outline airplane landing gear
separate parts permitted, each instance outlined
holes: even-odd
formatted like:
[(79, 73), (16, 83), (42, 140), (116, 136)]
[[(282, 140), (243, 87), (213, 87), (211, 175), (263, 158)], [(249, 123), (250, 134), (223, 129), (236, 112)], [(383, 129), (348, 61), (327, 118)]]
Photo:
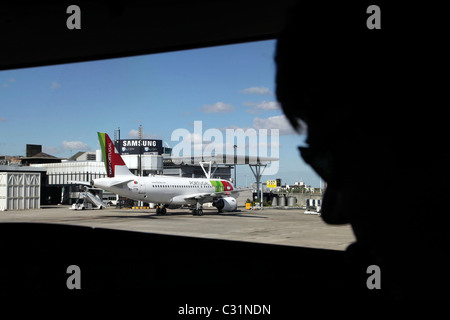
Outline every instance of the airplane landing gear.
[(193, 215), (196, 216), (196, 215), (201, 216), (203, 215), (203, 212), (202, 203), (198, 202), (197, 201), (196, 206), (192, 211)]
[(167, 213), (166, 208), (163, 206), (158, 205), (156, 208), (156, 214), (159, 215), (159, 214), (164, 215)]

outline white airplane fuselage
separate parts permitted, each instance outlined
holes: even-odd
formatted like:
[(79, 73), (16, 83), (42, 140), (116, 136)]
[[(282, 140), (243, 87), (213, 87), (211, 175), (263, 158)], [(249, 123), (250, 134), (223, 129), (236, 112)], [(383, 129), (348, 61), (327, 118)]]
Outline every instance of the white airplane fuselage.
[(99, 188), (131, 199), (157, 204), (157, 213), (166, 214), (166, 208), (171, 206), (189, 205), (192, 209), (193, 215), (203, 215), (202, 205), (206, 202), (212, 202), (219, 212), (227, 212), (236, 210), (237, 206), (236, 198), (230, 197), (231, 194), (240, 192), (242, 190), (236, 190), (230, 181), (219, 179), (191, 178), (164, 176), (155, 176), (141, 177), (133, 175), (121, 157), (107, 133), (97, 132), (104, 160), (106, 173), (108, 178), (95, 179), (90, 183), (91, 187)]
[(130, 176), (120, 176), (109, 178), (102, 178), (93, 180), (93, 186), (135, 200), (154, 203), (180, 205), (187, 204), (195, 204), (196, 200), (192, 199), (185, 199), (186, 196), (209, 193), (229, 191), (233, 190), (234, 186), (221, 186), (214, 186), (211, 181), (224, 181), (219, 179), (191, 178), (185, 178), (165, 176), (157, 176), (141, 177), (132, 175)]

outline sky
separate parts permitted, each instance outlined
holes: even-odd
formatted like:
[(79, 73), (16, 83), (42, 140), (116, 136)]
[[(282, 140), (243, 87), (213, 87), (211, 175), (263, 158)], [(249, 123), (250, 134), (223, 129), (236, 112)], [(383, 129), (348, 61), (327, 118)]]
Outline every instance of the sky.
[[(280, 159), (277, 172), (271, 175), (265, 175), (262, 180), (281, 178), (283, 183), (292, 184), (299, 180), (316, 187), (320, 186), (319, 178), (298, 154), (297, 146), (305, 144), (305, 135), (298, 135), (288, 123), (275, 97), (275, 64), (273, 60), (276, 42), (271, 40), (114, 59), (4, 71), (0, 71), (0, 155), (25, 155), (26, 144), (42, 144), (44, 152), (60, 157), (69, 157), (79, 151), (100, 149), (96, 132), (106, 132), (113, 138), (114, 130), (120, 127), (122, 138), (137, 138), (138, 127), (142, 125), (145, 137), (161, 139), (172, 147), (178, 146), (182, 138), (172, 141), (172, 135), (178, 128), (187, 130), (193, 143), (211, 143), (205, 140), (204, 133), (209, 129), (219, 129), (225, 135), (226, 129), (254, 129), (259, 133), (261, 129), (268, 129), (267, 156), (276, 148)], [(253, 174), (246, 164), (237, 168), (237, 186), (244, 186), (254, 182)], [(200, 134), (194, 132), (194, 124), (201, 120), (202, 130)], [(279, 135), (278, 141), (270, 136), (270, 129), (278, 129)], [(239, 149), (239, 153), (249, 153), (249, 143)]]

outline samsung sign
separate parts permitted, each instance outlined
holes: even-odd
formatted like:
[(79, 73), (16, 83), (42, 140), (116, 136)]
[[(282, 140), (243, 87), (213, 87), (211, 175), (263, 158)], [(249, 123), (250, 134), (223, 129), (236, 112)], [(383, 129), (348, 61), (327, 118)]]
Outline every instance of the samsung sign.
[(148, 139), (142, 139), (142, 145), (140, 144), (141, 140), (137, 139), (124, 139), (119, 141), (118, 145), (116, 146), (120, 154), (125, 155), (138, 154), (140, 153), (148, 155), (159, 155), (163, 153), (162, 140)]

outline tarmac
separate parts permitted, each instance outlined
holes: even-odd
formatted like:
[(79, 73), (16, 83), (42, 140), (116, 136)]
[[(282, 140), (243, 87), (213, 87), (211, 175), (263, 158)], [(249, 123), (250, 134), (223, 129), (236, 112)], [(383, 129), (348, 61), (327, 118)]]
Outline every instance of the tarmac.
[(305, 215), (303, 209), (290, 209), (290, 210), (266, 208), (262, 210), (247, 210), (243, 207), (238, 207), (239, 212), (218, 213), (216, 208), (204, 208), (204, 216), (193, 216), (188, 209), (168, 209), (166, 215), (156, 215), (155, 209), (120, 209), (112, 207), (101, 210), (70, 210), (68, 206), (43, 206), (39, 209), (16, 211), (8, 211), (0, 212), (0, 223), (16, 222), (47, 223), (85, 226), (151, 233), (188, 236), (195, 237), (242, 241), (303, 247), (339, 250), (345, 250), (349, 244), (355, 241), (350, 225), (327, 225), (318, 215)]

